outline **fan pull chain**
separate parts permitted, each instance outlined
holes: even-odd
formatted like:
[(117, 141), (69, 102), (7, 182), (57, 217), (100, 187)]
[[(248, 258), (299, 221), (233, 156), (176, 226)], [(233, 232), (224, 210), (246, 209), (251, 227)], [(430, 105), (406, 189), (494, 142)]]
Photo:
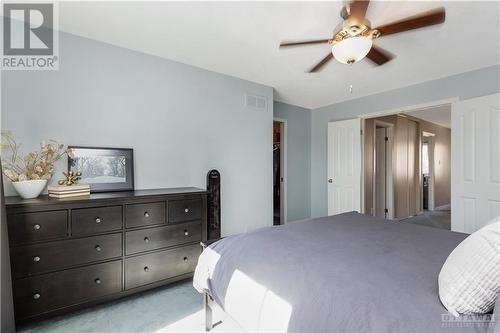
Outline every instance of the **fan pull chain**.
[[(353, 92), (353, 84), (350, 84), (349, 87), (349, 93), (352, 94)], [(348, 62), (349, 68), (350, 71), (354, 62), (353, 60), (352, 62)], [(348, 73), (351, 74), (351, 73), (352, 72)]]

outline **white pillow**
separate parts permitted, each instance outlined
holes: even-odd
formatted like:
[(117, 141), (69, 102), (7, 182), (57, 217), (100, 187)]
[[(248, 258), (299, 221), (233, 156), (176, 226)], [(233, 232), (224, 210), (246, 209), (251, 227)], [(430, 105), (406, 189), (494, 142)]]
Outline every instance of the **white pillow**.
[(487, 225), (470, 235), (457, 246), (448, 257), (441, 270), (438, 278), (439, 290), (439, 296), (446, 309), (455, 316), (462, 314), (485, 313), (491, 311), (500, 291), (500, 216), (493, 220)]

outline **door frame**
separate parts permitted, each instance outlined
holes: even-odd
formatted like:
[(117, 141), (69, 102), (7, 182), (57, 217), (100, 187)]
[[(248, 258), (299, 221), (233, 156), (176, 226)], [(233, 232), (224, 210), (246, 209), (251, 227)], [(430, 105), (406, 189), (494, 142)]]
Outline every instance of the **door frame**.
[[(280, 177), (282, 180), (280, 184), (280, 225), (286, 224), (288, 220), (287, 217), (287, 119), (277, 117), (273, 117), (273, 122), (280, 122)], [(274, 207), (273, 209), (273, 220), (274, 218)]]
[[(394, 124), (393, 124), (379, 120), (374, 120), (373, 129), (373, 160), (372, 164), (373, 172), (372, 186), (373, 196), (373, 201), (372, 206), (374, 211), (372, 212), (375, 217), (376, 197), (376, 149), (376, 127), (382, 127), (387, 129), (387, 135), (388, 139), (386, 149), (386, 207), (388, 211), (386, 215), (386, 219), (394, 219), (394, 193), (393, 170), (395, 168), (394, 164), (393, 153), (394, 128)], [(364, 175), (364, 169), (362, 173)]]
[[(370, 213), (365, 211), (365, 197), (364, 199), (365, 187), (364, 185), (365, 181), (365, 174), (364, 170), (365, 156), (364, 132), (365, 126), (365, 120), (367, 119), (404, 113), (415, 110), (422, 110), (428, 108), (432, 108), (448, 104), (451, 105), (461, 100), (458, 96), (445, 99), (432, 101), (430, 102), (417, 104), (398, 107), (396, 108), (373, 112), (369, 112), (359, 115), (358, 118), (361, 119), (361, 125), (363, 130), (361, 140), (362, 140), (361, 149), (361, 165), (362, 169), (361, 176), (361, 210), (365, 215)], [(453, 206), (452, 209), (452, 216), (453, 214)], [(453, 107), (451, 110), (453, 114)], [(453, 164), (451, 168), (453, 171)], [(451, 191), (453, 194), (453, 189)]]
[[(423, 138), (425, 137), (427, 138), (428, 148), (429, 172), (430, 179), (428, 193), (428, 211), (435, 211), (435, 196), (434, 192), (435, 186), (434, 179), (435, 181), (435, 162), (434, 158), (435, 142), (435, 134), (429, 132), (421, 131), (421, 147), (423, 144)], [(420, 208), (421, 212), (423, 212), (423, 177), (421, 174), (421, 199), (422, 197)], [(423, 159), (421, 155), (421, 164), (420, 168), (423, 169), (422, 164)]]

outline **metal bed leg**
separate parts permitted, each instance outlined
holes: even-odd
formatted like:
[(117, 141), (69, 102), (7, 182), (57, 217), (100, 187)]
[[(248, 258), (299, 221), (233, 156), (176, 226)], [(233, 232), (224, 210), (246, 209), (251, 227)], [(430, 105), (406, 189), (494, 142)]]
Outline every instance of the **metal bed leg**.
[(210, 301), (209, 297), (211, 297), (206, 293), (205, 292), (203, 296), (204, 300), (205, 318), (205, 331), (208, 332), (213, 328), (213, 317), (212, 308), (211, 308), (209, 303)]

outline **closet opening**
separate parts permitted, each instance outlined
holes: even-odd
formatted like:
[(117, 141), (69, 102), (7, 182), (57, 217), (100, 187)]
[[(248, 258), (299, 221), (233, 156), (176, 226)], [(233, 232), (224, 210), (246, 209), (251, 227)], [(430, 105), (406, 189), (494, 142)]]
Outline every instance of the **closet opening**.
[(286, 120), (279, 119), (275, 118), (273, 122), (273, 225), (280, 225), (286, 223)]

